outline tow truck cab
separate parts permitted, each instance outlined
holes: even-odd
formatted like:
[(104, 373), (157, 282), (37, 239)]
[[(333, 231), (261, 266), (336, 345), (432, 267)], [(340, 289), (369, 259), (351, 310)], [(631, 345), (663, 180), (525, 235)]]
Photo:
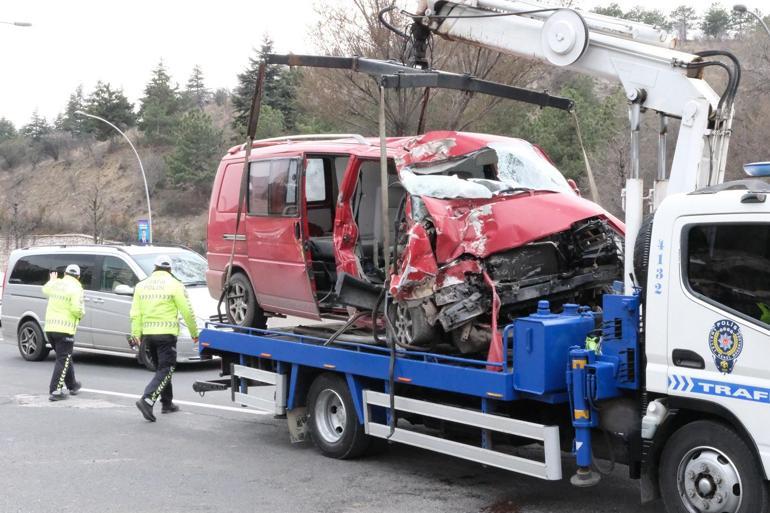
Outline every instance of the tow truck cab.
[[(659, 429), (647, 433), (647, 467), (657, 473), (662, 448), (676, 431), (696, 421), (711, 420), (732, 430), (753, 452), (753, 465), (762, 479), (766, 478), (770, 457), (770, 413), (767, 408), (770, 401), (770, 231), (769, 205), (765, 197), (770, 188), (762, 181), (744, 179), (666, 198), (654, 214), (643, 226), (637, 243), (636, 272), (644, 282), (644, 348), (646, 356), (646, 393), (649, 404), (646, 420), (664, 417)], [(715, 432), (713, 446), (719, 448), (725, 437)]]

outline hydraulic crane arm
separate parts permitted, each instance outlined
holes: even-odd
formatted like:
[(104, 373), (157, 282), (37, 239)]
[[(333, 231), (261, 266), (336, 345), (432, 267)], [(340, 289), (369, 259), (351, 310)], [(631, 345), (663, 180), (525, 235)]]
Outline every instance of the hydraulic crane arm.
[[(681, 119), (670, 175), (667, 180), (665, 169), (665, 135), (660, 136), (659, 169), (653, 198), (656, 207), (666, 194), (686, 192), (723, 181), (733, 110), (733, 103), (739, 68), (731, 70), (721, 62), (703, 62), (703, 56), (673, 50), (665, 32), (646, 25), (594, 14), (514, 0), (421, 0), (414, 21), (440, 36), (508, 54), (541, 61), (559, 67), (618, 82), (622, 85), (630, 103), (629, 115), (631, 124), (631, 165), (626, 187), (626, 254), (631, 255), (642, 216), (644, 191), (639, 171), (639, 138), (640, 116), (645, 109), (655, 111), (661, 114), (661, 134), (665, 134), (665, 120), (670, 117)], [(727, 69), (730, 77), (727, 91), (720, 97), (702, 77), (705, 66), (720, 66)], [(626, 258), (626, 285), (630, 288), (631, 258)]]

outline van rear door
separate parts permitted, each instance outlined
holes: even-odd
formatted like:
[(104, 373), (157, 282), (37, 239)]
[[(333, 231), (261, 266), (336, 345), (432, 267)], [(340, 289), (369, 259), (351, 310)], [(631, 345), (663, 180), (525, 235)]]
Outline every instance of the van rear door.
[(320, 317), (305, 251), (305, 232), (301, 216), (300, 173), (303, 160), (299, 155), (294, 157), (259, 160), (250, 163), (249, 174), (248, 211), (245, 230), (248, 250), (249, 274), (255, 294), (260, 305), (268, 311), (319, 319)]

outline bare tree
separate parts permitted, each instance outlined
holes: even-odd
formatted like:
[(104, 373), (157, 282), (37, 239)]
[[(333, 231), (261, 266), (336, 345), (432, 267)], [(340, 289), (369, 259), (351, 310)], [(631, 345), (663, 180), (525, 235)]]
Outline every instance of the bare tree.
[(96, 173), (95, 179), (88, 181), (88, 188), (85, 195), (86, 200), (85, 204), (88, 217), (88, 225), (89, 230), (92, 235), (94, 244), (97, 244), (104, 240), (104, 223), (106, 216), (106, 208), (104, 195), (105, 191), (105, 187), (102, 170), (99, 168)]
[[(321, 3), (316, 6), (319, 21), (313, 34), (313, 41), (318, 51), (327, 55), (360, 56), (404, 62), (408, 50), (406, 41), (383, 26), (378, 19), (379, 10), (391, 4), (391, 0), (351, 0), (351, 4)], [(306, 111), (314, 114), (321, 119), (332, 120), (339, 129), (356, 131), (366, 134), (376, 134), (378, 123), (379, 85), (372, 78), (362, 74), (332, 70), (306, 69), (303, 73), (300, 98)], [(526, 84), (540, 76), (541, 68), (529, 62), (504, 56), (498, 53), (464, 44), (441, 40), (432, 42), (430, 55), (432, 68), (461, 73), (468, 73), (480, 78), (508, 83)], [(480, 119), (500, 102), (500, 98), (457, 92), (431, 90), (430, 95), (430, 106), (428, 110), (428, 125), (444, 129), (464, 129)], [(424, 94), (423, 90), (398, 90), (388, 92), (385, 110), (388, 132), (393, 135), (416, 133)], [(405, 18), (391, 19), (393, 25), (404, 24)]]

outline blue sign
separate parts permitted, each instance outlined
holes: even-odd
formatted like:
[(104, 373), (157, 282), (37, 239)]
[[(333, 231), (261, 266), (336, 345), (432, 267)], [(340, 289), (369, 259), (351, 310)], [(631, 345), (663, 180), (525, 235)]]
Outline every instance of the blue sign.
[(746, 385), (696, 378), (680, 375), (671, 375), (669, 378), (669, 389), (673, 391), (724, 397), (763, 403), (770, 403), (770, 389)]
[(138, 240), (141, 245), (146, 245), (150, 244), (150, 229), (149, 222), (143, 218), (138, 221)]

